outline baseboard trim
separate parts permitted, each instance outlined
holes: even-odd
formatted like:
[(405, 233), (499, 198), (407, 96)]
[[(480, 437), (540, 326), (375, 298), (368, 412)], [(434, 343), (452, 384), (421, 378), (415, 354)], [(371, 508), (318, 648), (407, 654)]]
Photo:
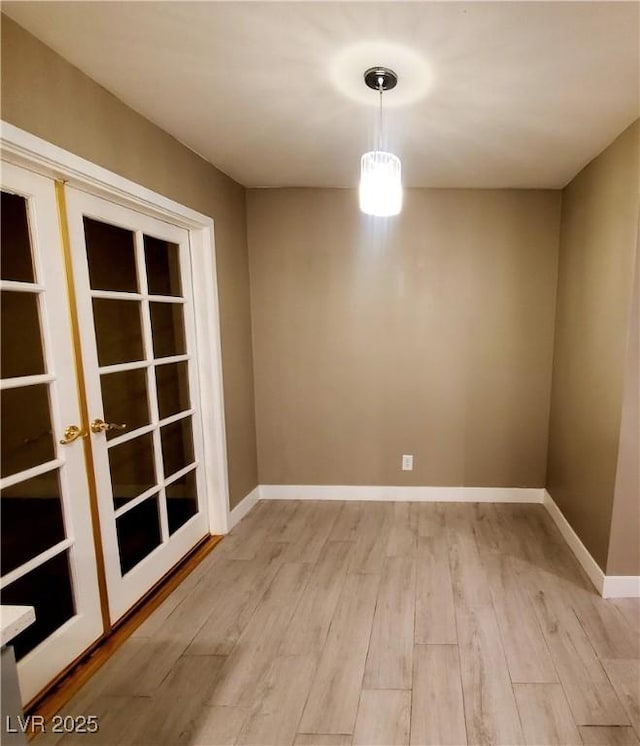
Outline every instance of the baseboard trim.
[(605, 598), (640, 598), (640, 576), (612, 576), (605, 576), (604, 580), (603, 589), (601, 595)]
[(260, 486), (256, 486), (253, 490), (244, 497), (233, 509), (229, 511), (227, 521), (227, 531), (231, 531), (236, 524), (255, 506), (260, 498), (260, 494), (261, 490)]
[(549, 493), (545, 488), (543, 504), (576, 558), (597, 590), (603, 598), (635, 598), (640, 597), (640, 576), (607, 576), (600, 567), (569, 523)]
[(556, 525), (571, 550), (598, 592), (602, 594), (604, 583), (605, 575), (603, 571), (587, 549), (567, 520), (562, 512), (545, 488), (543, 503), (547, 511)]
[(401, 486), (307, 485), (259, 485), (260, 499), (267, 500), (333, 500), (356, 501), (407, 501), (430, 502), (474, 502), (517, 503), (543, 503), (544, 488), (498, 488), (476, 487)]

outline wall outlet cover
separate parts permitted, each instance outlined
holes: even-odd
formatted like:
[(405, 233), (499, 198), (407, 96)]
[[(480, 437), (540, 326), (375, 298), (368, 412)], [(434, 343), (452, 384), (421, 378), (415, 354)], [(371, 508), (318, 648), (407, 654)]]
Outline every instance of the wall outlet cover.
[(402, 471), (409, 471), (413, 470), (413, 454), (402, 454)]

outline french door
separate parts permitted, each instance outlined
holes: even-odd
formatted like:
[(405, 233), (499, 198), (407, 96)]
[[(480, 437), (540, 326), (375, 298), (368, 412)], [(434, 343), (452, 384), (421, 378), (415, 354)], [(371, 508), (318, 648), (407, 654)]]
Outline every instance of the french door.
[(1, 409), (2, 603), (35, 606), (37, 622), (14, 639), (23, 702), (30, 700), (103, 634), (208, 533), (189, 231), (76, 189), (56, 185), (48, 178), (3, 162), (2, 174), (1, 247)]
[(1, 603), (35, 606), (36, 622), (13, 640), (18, 666), (23, 700), (30, 699), (102, 634), (103, 628), (85, 461), (81, 438), (62, 444), (65, 428), (81, 421), (65, 280), (65, 271), (53, 181), (7, 164), (3, 164), (0, 217), (1, 333), (0, 471), (2, 559)]
[(202, 437), (195, 349), (194, 319), (188, 231), (77, 190), (67, 189), (66, 200), (80, 330), (111, 622), (115, 622), (208, 532), (202, 464)]

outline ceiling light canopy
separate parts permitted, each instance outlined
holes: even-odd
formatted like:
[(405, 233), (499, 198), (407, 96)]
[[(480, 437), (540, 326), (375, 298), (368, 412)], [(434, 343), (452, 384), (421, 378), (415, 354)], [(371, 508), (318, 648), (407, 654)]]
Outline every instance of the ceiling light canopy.
[(359, 190), (359, 200), (360, 208), (364, 213), (379, 217), (387, 217), (399, 214), (402, 207), (401, 161), (397, 156), (382, 149), (382, 92), (395, 88), (398, 80), (397, 75), (388, 68), (378, 66), (367, 69), (364, 74), (364, 81), (367, 86), (379, 93), (380, 101), (377, 144), (377, 149), (364, 154), (361, 159), (361, 174)]

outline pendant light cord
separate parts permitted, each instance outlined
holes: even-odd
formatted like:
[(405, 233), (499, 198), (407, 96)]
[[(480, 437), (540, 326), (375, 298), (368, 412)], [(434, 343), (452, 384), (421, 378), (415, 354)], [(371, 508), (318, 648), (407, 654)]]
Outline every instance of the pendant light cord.
[(378, 150), (382, 152), (382, 105), (383, 83), (383, 79), (378, 77), (379, 89), (379, 114), (378, 137)]

